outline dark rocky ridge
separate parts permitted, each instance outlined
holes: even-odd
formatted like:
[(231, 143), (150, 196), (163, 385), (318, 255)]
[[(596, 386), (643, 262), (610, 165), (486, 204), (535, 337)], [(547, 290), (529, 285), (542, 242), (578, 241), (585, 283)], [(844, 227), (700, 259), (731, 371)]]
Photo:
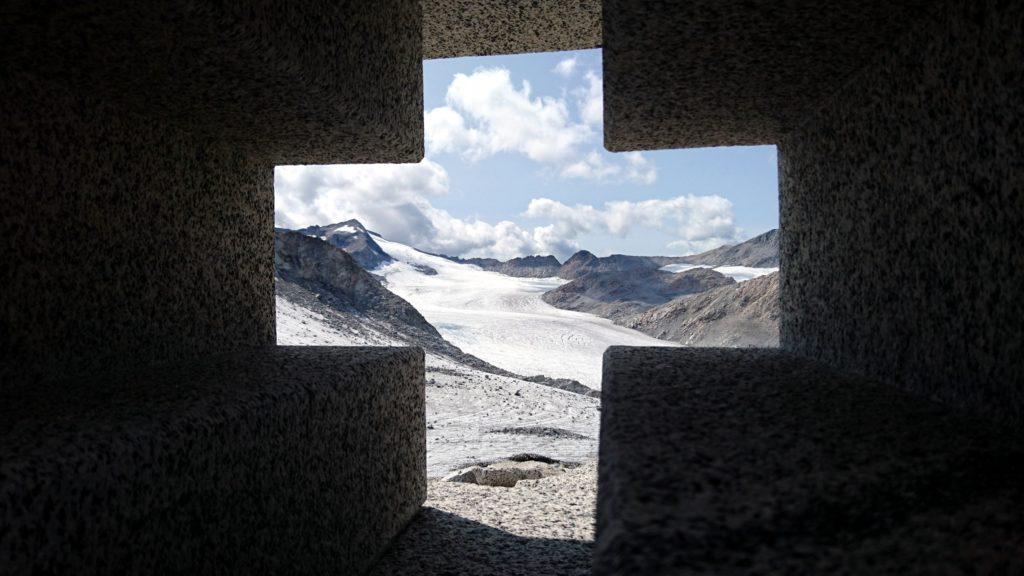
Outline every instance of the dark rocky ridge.
[(663, 272), (652, 268), (641, 268), (624, 273), (620, 271), (603, 271), (587, 273), (543, 295), (544, 301), (558, 308), (590, 313), (618, 321), (656, 305), (663, 304), (679, 296), (701, 292), (717, 287), (735, 284), (735, 280), (709, 268), (698, 268), (678, 273)]
[(498, 272), (510, 276), (521, 277), (544, 278), (558, 276), (562, 264), (552, 255), (543, 256), (535, 255), (513, 258), (507, 261), (502, 261), (492, 258), (472, 258), (466, 259), (441, 255), (447, 259), (459, 263), (475, 265), (485, 270)]
[(433, 353), (486, 372), (506, 375), (507, 373), (461, 350), (447, 341), (412, 305), (383, 286), (378, 279), (366, 271), (346, 252), (320, 239), (302, 233), (278, 229), (275, 233), (275, 251), (276, 291), (279, 296), (322, 315), (328, 323), (345, 331), (358, 330), (358, 325), (367, 324), (390, 337)]
[(693, 346), (710, 346), (743, 347), (747, 346), (770, 347), (779, 346), (779, 276), (777, 272), (749, 280), (674, 299), (667, 303), (652, 307), (619, 322), (624, 326), (638, 330), (654, 337)]
[(327, 324), (343, 332), (358, 332), (370, 328), (376, 332), (487, 373), (517, 378), (584, 395), (595, 396), (599, 393), (574, 380), (550, 378), (542, 375), (525, 378), (492, 365), (452, 345), (409, 303), (389, 290), (373, 275), (368, 272), (347, 252), (320, 239), (300, 232), (275, 229), (275, 287), (278, 296), (320, 315)]
[(323, 226), (312, 226), (298, 230), (297, 232), (322, 239), (333, 246), (343, 249), (353, 257), (360, 266), (367, 270), (372, 270), (393, 260), (373, 239), (372, 234), (356, 218), (347, 221)]
[(779, 232), (776, 228), (739, 244), (723, 246), (700, 254), (682, 257), (671, 263), (683, 263), (716, 266), (729, 265), (768, 268), (779, 266)]
[(572, 280), (591, 273), (600, 272), (624, 272), (638, 270), (655, 270), (662, 265), (648, 257), (623, 255), (612, 255), (605, 257), (598, 257), (586, 250), (581, 250), (568, 259), (559, 271), (558, 276), (564, 279)]

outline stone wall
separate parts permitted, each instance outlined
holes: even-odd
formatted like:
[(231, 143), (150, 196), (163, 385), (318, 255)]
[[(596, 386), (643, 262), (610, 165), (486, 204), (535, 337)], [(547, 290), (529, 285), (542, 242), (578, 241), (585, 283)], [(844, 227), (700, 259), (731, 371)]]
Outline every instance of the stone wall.
[(262, 1), (224, 4), (179, 0), (146, 6), (124, 1), (53, 3), (14, 2), (5, 7), (0, 36), (4, 81), (0, 87), (0, 244), (5, 256), (0, 297), (1, 387), (74, 379), (112, 368), (176, 361), (275, 342), (273, 267), (273, 166), (282, 163), (415, 162), (422, 158), (422, 13), (417, 0), (384, 0), (372, 3), (316, 1), (294, 6)]
[(779, 144), (782, 297), (781, 344), (785, 349), (906, 387), (918, 393), (1018, 423), (1024, 421), (1024, 209), (1024, 42), (1024, 4), (986, 0), (978, 2), (947, 2), (882, 57), (847, 82)]
[(5, 574), (358, 574), (367, 569), (420, 507), (426, 495), (426, 440), (423, 351), (416, 348), (273, 347), (212, 356), (180, 365), (144, 369), (68, 383), (57, 397), (43, 387), (14, 396), (0, 391), (0, 570)]
[(134, 114), (127, 114), (85, 95), (72, 95), (57, 85), (23, 76), (2, 85), (0, 121), (0, 181), (5, 197), (0, 219), (4, 254), (2, 308), (4, 330), (0, 336), (7, 360), (2, 366), (3, 386), (26, 380), (36, 386), (39, 379), (74, 378), (120, 365), (171, 361), (214, 352), (275, 343), (273, 267), (273, 166), (253, 161), (227, 144), (195, 139), (183, 130)]

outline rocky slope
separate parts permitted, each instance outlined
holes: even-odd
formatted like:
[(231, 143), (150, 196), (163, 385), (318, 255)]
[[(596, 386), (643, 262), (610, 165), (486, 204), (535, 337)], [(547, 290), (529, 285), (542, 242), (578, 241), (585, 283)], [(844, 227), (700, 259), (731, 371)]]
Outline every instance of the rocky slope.
[(598, 257), (586, 250), (581, 250), (568, 259), (561, 267), (558, 274), (560, 278), (571, 280), (593, 273), (606, 272), (616, 273), (640, 270), (656, 270), (660, 265), (645, 256), (614, 255), (603, 257)]
[(649, 268), (640, 268), (630, 271), (599, 271), (586, 273), (566, 284), (543, 295), (544, 301), (558, 308), (590, 313), (618, 321), (656, 305), (663, 304), (679, 296), (701, 292), (717, 287), (735, 284), (735, 280), (711, 269), (699, 268), (677, 273), (664, 272)]
[(384, 287), (377, 278), (364, 270), (350, 254), (320, 239), (302, 233), (277, 229), (275, 233), (276, 290), (279, 297), (320, 315), (336, 328), (346, 332), (359, 331), (367, 328), (396, 342), (423, 347), (425, 351), (489, 372), (506, 374), (506, 372), (463, 352), (443, 338), (431, 324), (410, 304)]
[(722, 246), (700, 254), (685, 256), (637, 256), (616, 254), (600, 258), (587, 250), (579, 250), (562, 264), (553, 256), (530, 256), (503, 261), (492, 258), (472, 258), (466, 259), (450, 256), (441, 256), (453, 262), (475, 265), (485, 270), (498, 272), (509, 276), (542, 278), (555, 277), (571, 280), (596, 272), (607, 273), (621, 273), (642, 270), (655, 270), (670, 264), (688, 264), (712, 266), (744, 266), (762, 268), (778, 267), (778, 230), (772, 230), (739, 244)]
[(557, 276), (562, 264), (553, 255), (543, 256), (534, 255), (514, 258), (507, 261), (502, 261), (491, 258), (474, 258), (464, 259), (456, 257), (443, 256), (454, 262), (475, 265), (485, 270), (492, 271), (515, 277), (540, 278), (545, 278)]
[(683, 263), (713, 266), (720, 266), (724, 265), (769, 268), (779, 266), (779, 231), (774, 229), (736, 245), (724, 246), (696, 255), (681, 257), (672, 262), (665, 262), (665, 264)]
[(740, 283), (723, 286), (695, 294), (679, 297), (622, 320), (622, 324), (655, 337), (693, 346), (778, 346), (779, 291), (779, 276), (777, 272)]
[(312, 226), (296, 231), (302, 234), (319, 238), (334, 246), (342, 249), (352, 256), (361, 267), (367, 270), (372, 270), (383, 264), (393, 261), (391, 257), (383, 251), (373, 238), (374, 233), (367, 230), (358, 220), (353, 219), (348, 221), (322, 226)]
[[(422, 347), (427, 353), (448, 359), (466, 367), (493, 375), (517, 378), (521, 376), (495, 366), (461, 350), (447, 340), (408, 302), (385, 287), (377, 277), (363, 269), (349, 253), (318, 238), (303, 233), (279, 229), (275, 233), (276, 292), (279, 299), (303, 312), (313, 315), (335, 332), (351, 336), (354, 342), (376, 345), (391, 345), (402, 344)], [(584, 395), (594, 395), (595, 391), (573, 380), (536, 375), (530, 377), (527, 381)]]

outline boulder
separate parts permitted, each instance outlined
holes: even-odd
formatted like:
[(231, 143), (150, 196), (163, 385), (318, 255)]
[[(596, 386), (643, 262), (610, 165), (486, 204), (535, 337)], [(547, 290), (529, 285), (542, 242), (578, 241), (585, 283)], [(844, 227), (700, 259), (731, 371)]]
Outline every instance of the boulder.
[(480, 485), (506, 487), (514, 487), (519, 480), (538, 479), (561, 474), (565, 471), (565, 467), (559, 462), (550, 463), (532, 460), (524, 461), (504, 460), (490, 464), (473, 466), (456, 471), (443, 478), (445, 481), (471, 483)]

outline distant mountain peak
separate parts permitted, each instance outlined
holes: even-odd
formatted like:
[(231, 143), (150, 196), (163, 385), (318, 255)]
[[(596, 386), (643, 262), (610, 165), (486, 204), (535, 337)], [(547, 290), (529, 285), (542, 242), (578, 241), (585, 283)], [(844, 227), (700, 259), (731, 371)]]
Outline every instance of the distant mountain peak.
[(297, 231), (303, 234), (323, 239), (335, 247), (343, 249), (351, 255), (361, 267), (367, 270), (373, 270), (383, 264), (394, 261), (373, 239), (372, 236), (380, 236), (366, 229), (362, 223), (355, 218), (345, 221), (323, 226), (315, 225)]
[(566, 264), (576, 261), (589, 261), (597, 258), (594, 254), (586, 250), (579, 250), (570, 257), (566, 262)]
[(779, 229), (773, 229), (738, 244), (732, 245), (725, 245), (699, 254), (682, 257), (677, 260), (684, 263), (716, 266), (727, 265), (735, 265), (757, 267), (779, 267), (778, 249), (779, 237)]

